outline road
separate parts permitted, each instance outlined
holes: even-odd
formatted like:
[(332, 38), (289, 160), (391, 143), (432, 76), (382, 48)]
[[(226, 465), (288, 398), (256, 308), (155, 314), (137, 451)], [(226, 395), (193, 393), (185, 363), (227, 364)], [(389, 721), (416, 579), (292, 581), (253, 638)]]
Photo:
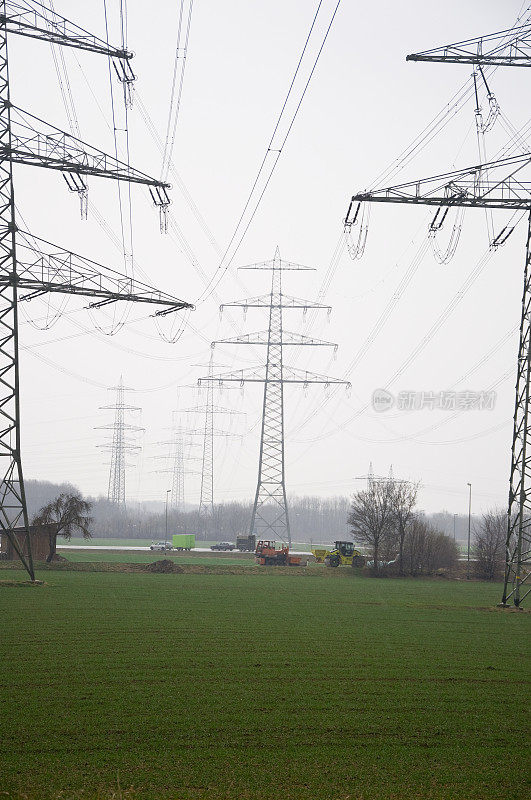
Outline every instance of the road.
[[(139, 546), (135, 547), (131, 546), (105, 545), (76, 545), (65, 544), (56, 546), (58, 550), (82, 551), (119, 552), (148, 553), (159, 554), (163, 554), (164, 551), (151, 551), (150, 546)], [(215, 556), (246, 556), (250, 557), (255, 554), (248, 552), (235, 549), (234, 551), (213, 551), (209, 548), (194, 548), (189, 551), (180, 552), (173, 550), (165, 551), (171, 555), (178, 555), (209, 554)], [(293, 555), (298, 555), (311, 556), (312, 552), (300, 551), (291, 551)]]

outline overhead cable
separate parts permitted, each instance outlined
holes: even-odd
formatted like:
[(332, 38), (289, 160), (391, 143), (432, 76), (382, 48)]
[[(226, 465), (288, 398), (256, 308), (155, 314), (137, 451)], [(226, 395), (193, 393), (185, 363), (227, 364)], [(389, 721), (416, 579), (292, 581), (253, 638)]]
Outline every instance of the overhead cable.
[(268, 187), (287, 140), (292, 129), (319, 60), (338, 10), (341, 0), (338, 0), (330, 19), (311, 69), (297, 104), (289, 119), (287, 130), (279, 143), (275, 141), (283, 120), (286, 109), (317, 20), (323, 0), (319, 0), (317, 8), (293, 77), (267, 148), (247, 199), (232, 235), (216, 270), (205, 289), (196, 301), (196, 305), (203, 303), (215, 289), (231, 265), (257, 212), (263, 197)]

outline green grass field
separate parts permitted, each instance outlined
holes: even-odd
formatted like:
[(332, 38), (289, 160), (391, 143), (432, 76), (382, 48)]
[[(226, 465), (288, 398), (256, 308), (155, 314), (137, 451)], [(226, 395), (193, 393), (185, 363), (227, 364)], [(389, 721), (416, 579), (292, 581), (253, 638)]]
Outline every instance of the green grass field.
[[(501, 591), (498, 585), (430, 580), (408, 581), (354, 577), (351, 571), (310, 570), (301, 575), (265, 567), (263, 574), (188, 574), (166, 575), (52, 571), (40, 572), (45, 586), (0, 586), (2, 713), (0, 717), (0, 797), (23, 799), (100, 800), (290, 799), (321, 800), (438, 799), (465, 800), (523, 797), (527, 759), (520, 715), (528, 690), (524, 668), (531, 615), (494, 609)], [(6, 570), (0, 578), (24, 578), (23, 572)]]

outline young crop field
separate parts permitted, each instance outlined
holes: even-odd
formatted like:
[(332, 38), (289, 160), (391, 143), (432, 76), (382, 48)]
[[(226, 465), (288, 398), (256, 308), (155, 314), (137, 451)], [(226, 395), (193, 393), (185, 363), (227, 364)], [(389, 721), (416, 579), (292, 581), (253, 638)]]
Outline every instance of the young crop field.
[[(523, 673), (531, 614), (496, 609), (500, 585), (439, 580), (372, 579), (341, 570), (310, 569), (305, 574), (272, 567), (246, 574), (242, 567), (239, 574), (153, 574), (109, 572), (40, 571), (44, 586), (0, 585), (2, 712), (0, 719), (0, 796), (15, 800), (240, 800), (426, 800), (490, 800), (523, 796), (527, 757), (518, 716), (529, 688)], [(23, 572), (5, 569), (0, 578), (24, 580)]]

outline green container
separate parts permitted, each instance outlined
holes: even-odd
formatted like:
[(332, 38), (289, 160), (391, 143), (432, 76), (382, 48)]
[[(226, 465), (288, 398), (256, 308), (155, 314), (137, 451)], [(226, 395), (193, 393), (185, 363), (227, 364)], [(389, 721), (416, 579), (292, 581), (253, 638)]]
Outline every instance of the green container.
[(174, 534), (172, 538), (172, 544), (175, 549), (185, 550), (189, 550), (195, 547), (195, 534)]

